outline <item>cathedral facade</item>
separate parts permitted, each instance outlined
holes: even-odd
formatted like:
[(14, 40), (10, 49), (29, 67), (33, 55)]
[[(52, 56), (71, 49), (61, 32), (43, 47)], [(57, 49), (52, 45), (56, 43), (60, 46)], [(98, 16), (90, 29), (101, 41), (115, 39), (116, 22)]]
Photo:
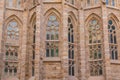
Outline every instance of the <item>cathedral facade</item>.
[(0, 80), (120, 80), (120, 0), (0, 0)]

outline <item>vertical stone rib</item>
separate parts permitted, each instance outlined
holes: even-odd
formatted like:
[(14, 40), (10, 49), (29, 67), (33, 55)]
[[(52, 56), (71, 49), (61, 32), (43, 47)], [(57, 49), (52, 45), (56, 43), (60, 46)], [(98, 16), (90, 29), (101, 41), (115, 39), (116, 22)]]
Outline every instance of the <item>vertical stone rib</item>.
[(66, 5), (64, 5), (63, 15), (62, 19), (63, 23), (62, 30), (62, 40), (63, 38), (62, 43), (62, 66), (63, 70), (62, 74), (63, 76), (63, 80), (68, 80), (68, 13), (66, 7)]
[(21, 68), (20, 66), (21, 70), (20, 75), (20, 80), (25, 80), (25, 73), (26, 69), (25, 71), (26, 61), (26, 54), (27, 50), (26, 52), (27, 48), (27, 22), (28, 12), (26, 11), (24, 12), (23, 13), (23, 26), (21, 26), (22, 30), (22, 34), (23, 32), (22, 36), (23, 34), (21, 41), (22, 39), (22, 45), (20, 49), (21, 49), (21, 55), (20, 53), (21, 57), (20, 56), (21, 60), (20, 58), (20, 64)]
[(35, 50), (35, 80), (43, 80), (41, 79), (40, 78), (40, 74), (41, 76), (40, 71), (40, 29), (41, 25), (40, 27), (41, 22), (40, 18), (41, 10), (41, 6), (39, 4), (36, 8), (36, 37)]
[(80, 61), (81, 65), (79, 64), (81, 66), (80, 70), (81, 76), (81, 80), (86, 80), (86, 58), (85, 45), (85, 27), (84, 23), (85, 25), (84, 20), (84, 12), (81, 8), (81, 10), (79, 10), (79, 13), (80, 17), (79, 15), (80, 27), (79, 29), (80, 33), (80, 54), (79, 58), (80, 56)]
[(106, 5), (102, 5), (102, 15), (103, 27), (103, 31), (104, 35), (103, 33), (104, 37), (103, 36), (104, 44), (104, 49), (103, 47), (104, 51), (104, 55), (105, 67), (105, 77), (106, 79), (104, 80), (112, 80), (110, 73), (111, 73), (110, 62), (110, 52), (109, 54), (110, 50), (109, 52), (109, 46), (108, 33), (108, 15)]

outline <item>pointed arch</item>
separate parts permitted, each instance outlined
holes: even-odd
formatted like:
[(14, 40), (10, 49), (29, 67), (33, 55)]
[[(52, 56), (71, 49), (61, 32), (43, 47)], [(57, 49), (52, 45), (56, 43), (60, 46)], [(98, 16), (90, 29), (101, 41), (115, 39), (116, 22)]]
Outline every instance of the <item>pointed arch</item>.
[(46, 21), (51, 14), (52, 14), (56, 15), (59, 21), (60, 21), (60, 18), (61, 14), (58, 10), (54, 8), (51, 8), (47, 10), (44, 14), (45, 17), (46, 15), (45, 19)]
[(15, 20), (20, 26), (21, 28), (23, 23), (22, 20), (16, 15), (13, 15), (9, 16), (7, 19), (6, 17), (5, 23), (6, 21), (5, 26), (7, 26), (7, 24), (11, 21)]
[(108, 16), (109, 21), (110, 19), (114, 22), (118, 29), (119, 27), (120, 29), (119, 24), (119, 20), (117, 16), (113, 13), (110, 13)]
[(85, 20), (86, 26), (89, 24), (90, 20), (95, 19), (101, 22), (98, 23), (102, 24), (102, 21), (100, 16), (94, 13), (90, 14)]
[[(85, 35), (86, 39), (86, 43), (87, 49), (86, 49), (88, 53), (87, 52), (88, 57), (87, 55), (88, 61), (89, 75), (92, 76), (99, 76), (103, 75), (103, 69), (104, 71), (103, 66), (103, 53), (105, 53), (101, 50), (103, 50), (102, 46), (103, 48), (103, 38), (102, 40), (103, 34), (103, 30), (101, 17), (94, 13), (90, 14), (85, 20), (86, 26), (85, 24), (86, 28), (85, 26), (86, 33), (86, 37)], [(101, 69), (98, 68), (101, 67)], [(96, 49), (97, 47), (97, 51)]]
[(77, 23), (77, 18), (73, 11), (69, 11), (71, 12), (68, 12), (69, 17), (72, 21), (75, 26)]
[(30, 18), (30, 21), (29, 22), (31, 25), (35, 23), (36, 19), (36, 12), (34, 12)]

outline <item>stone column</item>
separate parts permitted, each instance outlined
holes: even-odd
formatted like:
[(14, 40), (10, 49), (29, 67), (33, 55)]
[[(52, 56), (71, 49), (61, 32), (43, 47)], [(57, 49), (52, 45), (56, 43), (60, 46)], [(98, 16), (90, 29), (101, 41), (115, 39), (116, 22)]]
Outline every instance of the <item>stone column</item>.
[(3, 50), (4, 46), (3, 48), (4, 44), (3, 45), (4, 41), (3, 43), (4, 40), (4, 33), (3, 35), (4, 31), (3, 31), (5, 27), (4, 24), (4, 20), (5, 16), (4, 18), (5, 14), (5, 0), (0, 0), (0, 80), (3, 80), (1, 79), (3, 75), (2, 74), (4, 70), (3, 69), (3, 59), (2, 61), (3, 57), (4, 50), (3, 52)]
[(62, 63), (62, 70), (63, 68), (62, 72), (63, 78), (62, 80), (68, 80), (68, 66), (69, 68), (68, 59), (68, 16), (67, 5), (64, 5), (63, 3), (63, 8), (64, 6), (63, 11), (62, 19), (63, 23), (62, 21), (63, 25), (62, 28), (62, 42), (61, 40), (62, 46), (62, 53), (61, 57), (62, 61), (61, 59)]
[(80, 36), (80, 57), (79, 55), (80, 59), (80, 62), (79, 60), (80, 64), (79, 63), (80, 67), (80, 69), (79, 67), (81, 74), (81, 78), (80, 76), (81, 79), (79, 80), (86, 80), (86, 73), (87, 75), (86, 70), (86, 58), (85, 45), (85, 27), (84, 23), (85, 25), (84, 20), (85, 22), (84, 17), (84, 10), (81, 8), (79, 11), (79, 21), (80, 25), (79, 30), (80, 34), (79, 38)]
[(104, 80), (112, 80), (110, 73), (111, 73), (110, 62), (110, 55), (109, 46), (108, 33), (108, 16), (107, 9), (105, 4), (102, 4), (102, 14), (103, 28), (103, 34), (104, 32), (103, 36), (104, 34), (103, 40), (104, 38), (104, 48), (103, 46), (104, 52), (104, 59), (105, 65), (104, 63), (105, 67), (105, 72), (104, 70), (105, 74), (105, 78), (107, 78)]
[(40, 27), (41, 21), (41, 5), (38, 5), (36, 8), (36, 37), (35, 50), (35, 80), (43, 80), (41, 79), (40, 78), (40, 74), (41, 76), (40, 71), (40, 65), (41, 67), (40, 62), (40, 29), (41, 25)]
[(26, 69), (26, 61), (27, 47), (27, 26), (28, 28), (27, 23), (28, 19), (27, 21), (28, 15), (28, 11), (27, 10), (23, 12), (23, 26), (21, 26), (22, 30), (22, 35), (21, 39), (22, 37), (21, 41), (22, 39), (22, 44), (19, 46), (21, 46), (20, 50), (21, 48), (20, 59), (21, 57), (20, 62), (20, 69), (21, 67), (20, 72), (20, 80), (27, 80), (25, 78), (26, 74), (25, 76), (26, 72), (25, 73)]

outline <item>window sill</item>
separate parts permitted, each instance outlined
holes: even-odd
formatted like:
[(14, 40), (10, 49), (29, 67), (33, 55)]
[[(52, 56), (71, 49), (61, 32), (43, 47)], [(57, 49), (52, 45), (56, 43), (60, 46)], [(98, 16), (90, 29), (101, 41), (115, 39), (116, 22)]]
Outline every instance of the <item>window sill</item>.
[(77, 10), (79, 9), (74, 5), (76, 4), (72, 4), (68, 2), (65, 3), (65, 4)]
[(111, 60), (111, 62), (110, 60), (111, 64), (116, 64), (120, 65), (120, 61), (118, 60)]
[(120, 10), (118, 7), (114, 6), (106, 5), (107, 8), (113, 9)]
[(87, 6), (83, 9), (87, 10), (91, 9), (100, 8), (102, 6), (98, 4), (98, 5), (91, 6)]
[(11, 7), (6, 7), (6, 9), (10, 10), (21, 11), (25, 11), (21, 8), (17, 8)]
[(50, 61), (55, 62), (60, 62), (62, 60), (58, 57), (47, 57), (42, 61), (47, 62), (52, 62)]

